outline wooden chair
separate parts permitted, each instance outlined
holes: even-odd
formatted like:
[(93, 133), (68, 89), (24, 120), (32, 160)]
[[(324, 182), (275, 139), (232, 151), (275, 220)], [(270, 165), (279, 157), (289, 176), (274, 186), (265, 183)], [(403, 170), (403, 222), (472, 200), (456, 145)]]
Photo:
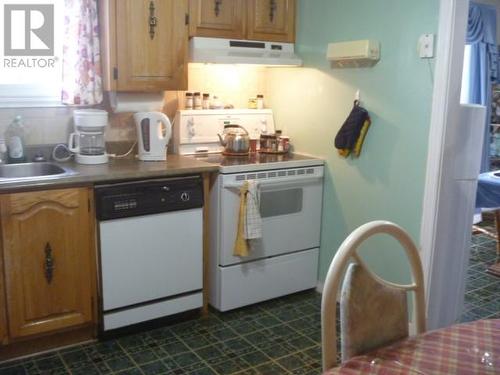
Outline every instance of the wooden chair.
[[(342, 361), (409, 336), (408, 323), (407, 292), (414, 292), (414, 313), (413, 318), (417, 334), (423, 333), (426, 329), (423, 273), (419, 253), (408, 233), (398, 226), (388, 221), (373, 221), (362, 226), (351, 233), (341, 245), (332, 262), (326, 277), (322, 298), (321, 312), (322, 316), (322, 362), (324, 371), (337, 366), (336, 309), (336, 305), (339, 286), (342, 278), (345, 274), (342, 290), (340, 307), (341, 317), (341, 343)], [(409, 260), (412, 273), (412, 284), (402, 285), (386, 281), (368, 269), (367, 264), (357, 254), (358, 246), (368, 238), (377, 234), (387, 234), (395, 238), (403, 247)]]

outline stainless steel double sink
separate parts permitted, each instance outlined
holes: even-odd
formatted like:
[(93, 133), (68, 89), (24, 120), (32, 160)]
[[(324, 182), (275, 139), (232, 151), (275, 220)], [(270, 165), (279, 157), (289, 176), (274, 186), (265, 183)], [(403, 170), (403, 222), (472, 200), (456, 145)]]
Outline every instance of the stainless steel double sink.
[(68, 168), (49, 162), (37, 162), (34, 163), (4, 164), (0, 165), (0, 181), (10, 181), (19, 180), (36, 179), (54, 177), (61, 177), (73, 174), (75, 172)]

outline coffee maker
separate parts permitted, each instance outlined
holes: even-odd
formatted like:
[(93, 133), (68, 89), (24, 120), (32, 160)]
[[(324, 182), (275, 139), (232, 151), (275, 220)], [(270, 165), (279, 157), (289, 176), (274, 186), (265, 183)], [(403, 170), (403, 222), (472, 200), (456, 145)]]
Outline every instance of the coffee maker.
[(167, 146), (171, 136), (172, 127), (170, 121), (166, 115), (161, 112), (138, 112), (134, 114), (134, 118), (137, 127), (138, 149), (138, 159), (145, 161), (163, 161), (167, 160)]
[(108, 162), (108, 155), (106, 151), (104, 134), (108, 123), (108, 114), (105, 110), (91, 109), (82, 109), (73, 111), (75, 132), (71, 133), (68, 142), (69, 150), (75, 154), (75, 161), (80, 164), (103, 164)]

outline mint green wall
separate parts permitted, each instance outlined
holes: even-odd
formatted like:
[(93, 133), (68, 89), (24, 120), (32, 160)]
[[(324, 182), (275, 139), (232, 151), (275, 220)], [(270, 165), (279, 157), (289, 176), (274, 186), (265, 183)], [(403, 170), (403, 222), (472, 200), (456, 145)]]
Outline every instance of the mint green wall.
[[(424, 33), (436, 33), (438, 18), (438, 0), (298, 0), (297, 51), (304, 60), (304, 68), (268, 69), (269, 103), (274, 110), (277, 123), (292, 138), (296, 151), (322, 156), (327, 162), (324, 198), (321, 252), (319, 276), (323, 280), (335, 251), (349, 233), (363, 223), (377, 219), (391, 220), (406, 228), (415, 240), (419, 239), (431, 106), (433, 61), (418, 59), (416, 47), (419, 36)], [(361, 101), (371, 114), (372, 122), (361, 157), (355, 160), (339, 158), (333, 144), (334, 137), (350, 111), (356, 89), (361, 91)], [(356, 69), (331, 69), (325, 58), (327, 44), (332, 42), (374, 38), (381, 42), (381, 60), (374, 68)], [(376, 252), (363, 252), (379, 273), (394, 280), (405, 280), (405, 258), (389, 251), (388, 239), (373, 240), (369, 247)]]

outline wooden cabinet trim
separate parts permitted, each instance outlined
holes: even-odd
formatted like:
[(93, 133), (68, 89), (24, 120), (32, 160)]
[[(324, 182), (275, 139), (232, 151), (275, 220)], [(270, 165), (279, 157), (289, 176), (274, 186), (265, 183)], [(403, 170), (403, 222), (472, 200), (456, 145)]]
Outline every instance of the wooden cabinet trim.
[(116, 80), (114, 74), (115, 69), (117, 68), (116, 57), (116, 20), (114, 16), (116, 13), (116, 0), (99, 0), (98, 5), (99, 9), (100, 45), (102, 65), (102, 73), (103, 87), (105, 91), (116, 91)]

